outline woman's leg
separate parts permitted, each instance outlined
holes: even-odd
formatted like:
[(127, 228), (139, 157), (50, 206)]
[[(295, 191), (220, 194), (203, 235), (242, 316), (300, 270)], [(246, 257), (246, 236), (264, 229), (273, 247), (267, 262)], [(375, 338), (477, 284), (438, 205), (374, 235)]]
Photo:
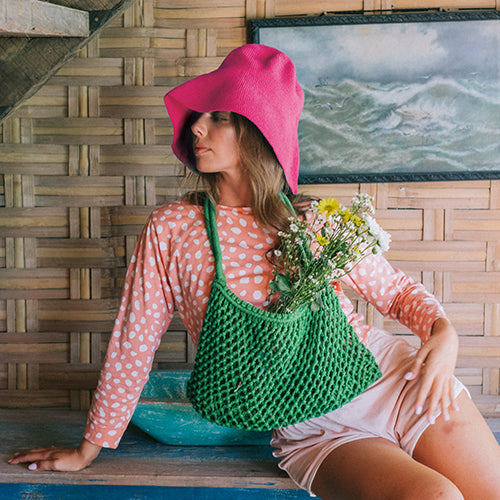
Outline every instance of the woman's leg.
[(429, 426), (421, 436), (414, 449), (413, 457), (423, 464), (439, 472), (451, 480), (462, 492), (466, 500), (500, 500), (500, 447), (496, 441), (494, 436), (475, 405), (463, 391), (456, 400), (461, 411), (451, 413), (451, 420), (446, 421), (440, 416), (434, 425)]
[(463, 496), (453, 483), (437, 472), (413, 459), (397, 445), (382, 438), (367, 438), (351, 442), (338, 447), (325, 459), (317, 472), (311, 490), (322, 500), (424, 500), (463, 500)]

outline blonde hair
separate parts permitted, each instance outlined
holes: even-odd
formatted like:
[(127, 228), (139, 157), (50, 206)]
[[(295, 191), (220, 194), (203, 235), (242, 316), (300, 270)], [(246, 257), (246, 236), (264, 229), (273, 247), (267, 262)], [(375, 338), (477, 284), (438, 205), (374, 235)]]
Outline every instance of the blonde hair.
[[(247, 118), (235, 113), (231, 113), (231, 119), (235, 128), (242, 167), (246, 171), (250, 184), (252, 193), (251, 206), (255, 219), (264, 226), (278, 231), (287, 229), (290, 212), (281, 199), (280, 194), (283, 190), (295, 205), (311, 199), (300, 195), (292, 195), (285, 180), (283, 170), (271, 146), (257, 127)], [(195, 189), (187, 193), (182, 198), (192, 203), (202, 205), (206, 195), (216, 204), (219, 196), (218, 173), (196, 173)], [(302, 213), (301, 209), (297, 206), (296, 211)]]

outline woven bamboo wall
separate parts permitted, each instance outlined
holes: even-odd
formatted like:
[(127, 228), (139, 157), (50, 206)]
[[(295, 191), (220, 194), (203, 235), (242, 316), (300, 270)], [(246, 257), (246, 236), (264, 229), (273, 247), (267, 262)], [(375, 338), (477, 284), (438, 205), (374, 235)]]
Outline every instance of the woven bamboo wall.
[[(496, 8), (494, 0), (397, 0), (391, 3), (386, 0), (245, 0), (140, 0), (54, 77), (12, 117), (0, 126), (0, 407), (61, 407), (77, 409), (88, 407), (113, 323), (127, 262), (133, 250), (138, 233), (153, 207), (178, 197), (184, 172), (169, 150), (172, 131), (161, 97), (172, 87), (196, 75), (214, 69), (230, 50), (246, 42), (246, 19), (303, 14), (318, 15), (326, 11), (366, 11), (395, 8)], [(484, 414), (500, 417), (500, 181), (473, 182), (308, 186), (307, 190), (319, 195), (337, 196), (346, 202), (358, 189), (375, 196), (379, 219), (394, 238), (389, 259), (423, 283), (440, 298), (462, 337), (458, 374), (470, 389)], [(178, 318), (172, 325), (156, 357), (156, 367), (186, 366), (194, 355)], [(400, 326), (386, 322), (369, 306), (357, 304), (371, 322), (394, 332), (407, 334)]]

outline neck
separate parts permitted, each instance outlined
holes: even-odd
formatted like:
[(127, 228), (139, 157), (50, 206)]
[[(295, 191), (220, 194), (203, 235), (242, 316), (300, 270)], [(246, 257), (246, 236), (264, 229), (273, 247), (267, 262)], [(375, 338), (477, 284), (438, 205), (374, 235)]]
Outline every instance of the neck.
[(252, 193), (249, 182), (245, 179), (240, 178), (238, 179), (230, 179), (221, 176), (219, 183), (219, 203), (223, 205), (236, 207), (251, 206), (252, 198)]

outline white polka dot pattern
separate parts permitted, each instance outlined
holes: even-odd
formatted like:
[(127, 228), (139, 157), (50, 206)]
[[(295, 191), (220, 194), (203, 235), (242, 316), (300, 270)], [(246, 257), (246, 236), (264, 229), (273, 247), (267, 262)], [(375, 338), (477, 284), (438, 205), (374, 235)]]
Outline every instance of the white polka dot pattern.
[[(131, 261), (125, 282), (121, 302), (102, 371), (95, 394), (84, 436), (88, 440), (101, 446), (116, 448), (131, 418), (143, 387), (148, 378), (155, 352), (177, 308), (192, 340), (196, 344), (206, 310), (214, 272), (214, 261), (206, 233), (202, 208), (177, 201), (153, 212), (141, 235)], [(236, 295), (259, 308), (266, 308), (273, 269), (266, 256), (276, 243), (276, 237), (256, 223), (249, 208), (238, 208), (219, 206), (217, 210), (218, 231), (223, 259), (223, 266), (228, 285)], [(351, 287), (383, 314), (401, 322), (425, 340), (434, 321), (445, 314), (435, 298), (420, 285), (395, 269), (381, 256), (369, 256), (344, 279), (343, 283)], [(340, 285), (336, 284), (335, 289), (343, 309), (356, 332), (364, 343), (370, 330), (361, 314), (355, 313), (352, 304), (343, 292)]]

